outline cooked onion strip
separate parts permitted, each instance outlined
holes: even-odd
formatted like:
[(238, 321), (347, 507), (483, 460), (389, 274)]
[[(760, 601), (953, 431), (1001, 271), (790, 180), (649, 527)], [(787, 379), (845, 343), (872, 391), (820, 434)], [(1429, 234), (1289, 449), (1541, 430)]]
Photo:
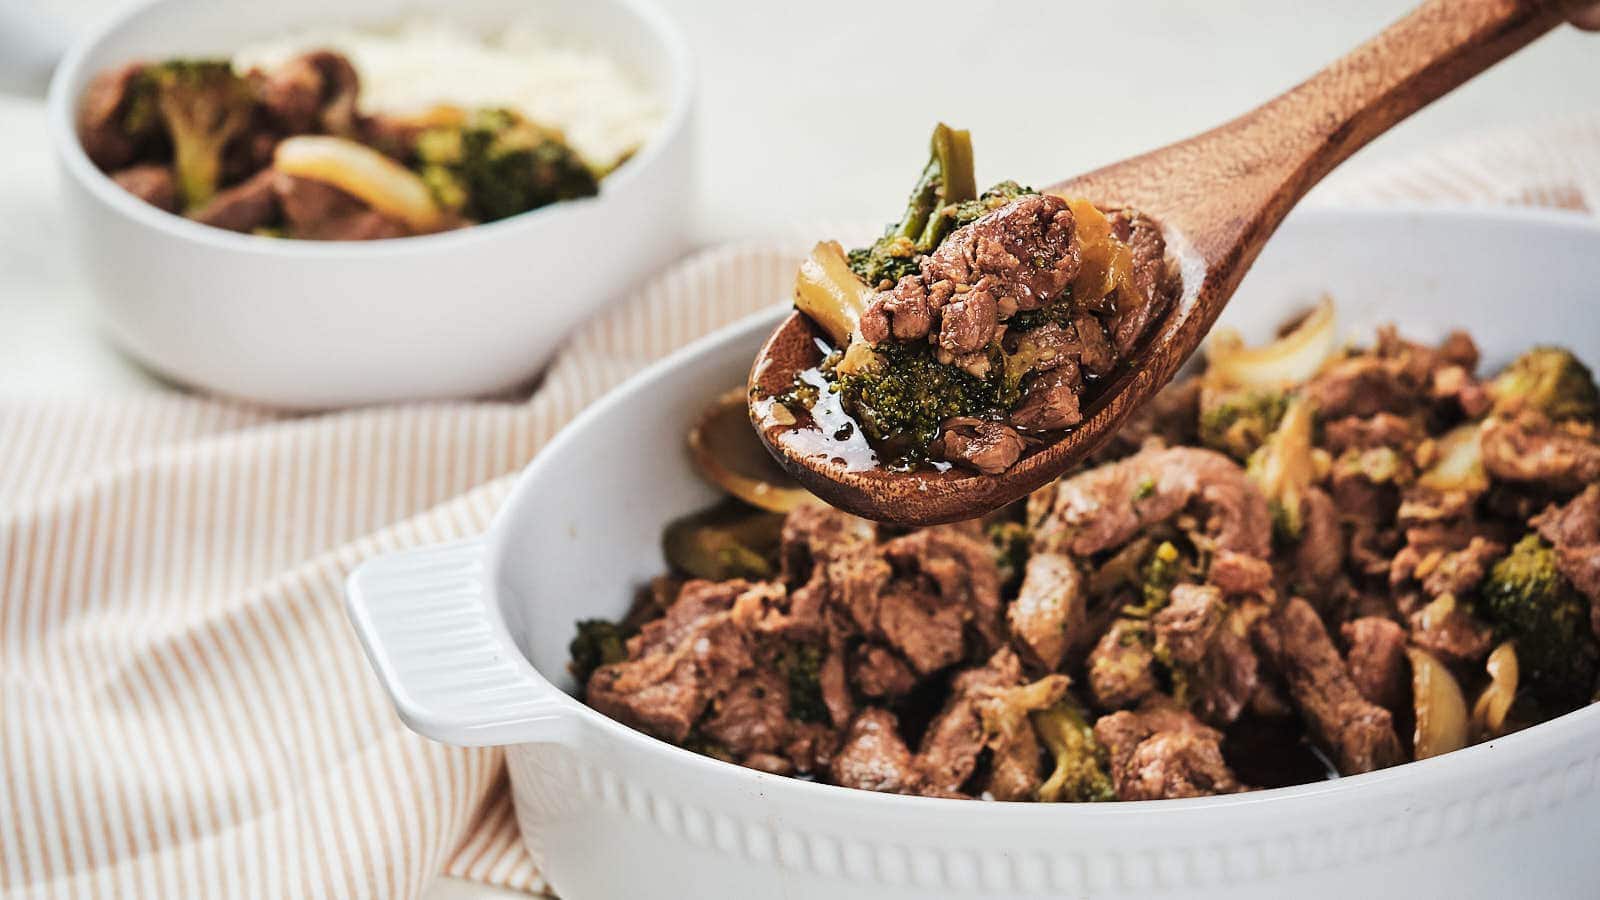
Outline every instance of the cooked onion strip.
[(796, 276), (795, 306), (825, 330), (836, 347), (843, 348), (849, 344), (859, 325), (860, 318), (870, 301), (873, 291), (851, 270), (842, 246), (837, 241), (822, 241), (815, 245), (810, 255), (800, 266)]
[(414, 173), (391, 158), (365, 145), (343, 138), (320, 135), (302, 135), (285, 139), (276, 148), (273, 167), (282, 173), (324, 183), (350, 194), (380, 213), (405, 223), (411, 230), (421, 233), (436, 231), (444, 226), (443, 213), (426, 184)]
[(702, 476), (708, 481), (748, 504), (767, 511), (785, 513), (803, 505), (822, 503), (816, 497), (793, 481), (774, 461), (763, 445), (751, 424), (746, 406), (745, 388), (735, 388), (710, 405), (690, 429), (688, 442), (692, 460)]
[(1206, 347), (1208, 366), (1205, 376), (1207, 383), (1220, 387), (1277, 390), (1301, 384), (1311, 379), (1333, 355), (1337, 348), (1336, 320), (1331, 299), (1324, 297), (1313, 311), (1289, 333), (1264, 346), (1247, 347), (1239, 333), (1231, 329), (1215, 329)]
[(1517, 692), (1519, 680), (1519, 665), (1514, 646), (1511, 642), (1504, 642), (1495, 648), (1488, 658), (1486, 665), (1491, 681), (1479, 695), (1473, 709), (1472, 720), (1474, 734), (1480, 739), (1496, 737), (1504, 733), (1506, 719)]
[(1406, 651), (1412, 667), (1413, 694), (1415, 715), (1414, 757), (1419, 760), (1453, 751), (1466, 746), (1468, 737), (1468, 716), (1464, 697), (1458, 683), (1447, 667), (1429, 652), (1411, 646)]

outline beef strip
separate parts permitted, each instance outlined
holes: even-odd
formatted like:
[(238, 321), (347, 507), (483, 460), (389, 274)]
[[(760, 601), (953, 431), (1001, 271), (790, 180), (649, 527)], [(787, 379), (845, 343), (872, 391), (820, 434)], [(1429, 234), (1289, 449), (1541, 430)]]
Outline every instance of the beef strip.
[(1266, 501), (1238, 464), (1218, 452), (1190, 447), (1154, 448), (1058, 482), (1034, 537), (1035, 551), (1064, 551), (1085, 556), (1122, 545), (1152, 525), (1170, 519), (1192, 505), (1202, 514), (1204, 531), (1218, 549), (1230, 550), (1265, 559), (1270, 552), (1271, 518)]
[(1172, 301), (1178, 280), (1168, 267), (1165, 242), (1158, 225), (1148, 215), (1127, 209), (1117, 209), (1106, 212), (1114, 237), (1129, 246), (1132, 264), (1133, 282), (1140, 298), (1117, 297), (1116, 311), (1111, 319), (1111, 339), (1117, 353), (1123, 355), (1129, 354), (1148, 330), (1151, 324), (1164, 313)]
[(280, 174), (267, 168), (239, 184), (219, 191), (204, 206), (190, 214), (191, 218), (200, 223), (233, 231), (248, 233), (256, 229), (272, 225), (280, 219), (279, 195), (277, 185)]
[(1254, 633), (1260, 650), (1283, 678), (1313, 737), (1330, 753), (1341, 774), (1365, 773), (1403, 761), (1403, 752), (1389, 711), (1368, 701), (1357, 688), (1313, 607), (1297, 596), (1282, 604), (1270, 617), (1259, 622)]
[(1231, 793), (1244, 789), (1224, 760), (1221, 751), (1222, 733), (1209, 727), (1165, 696), (1153, 696), (1136, 711), (1121, 711), (1099, 718), (1093, 729), (1096, 740), (1107, 752), (1112, 780), (1119, 800), (1169, 799)]
[(411, 233), (404, 224), (376, 212), (359, 199), (336, 187), (310, 179), (280, 174), (274, 184), (289, 234), (294, 238), (320, 240), (362, 240), (401, 237)]
[(1237, 719), (1258, 689), (1258, 660), (1244, 636), (1244, 627), (1223, 598), (1222, 591), (1213, 585), (1178, 584), (1171, 589), (1169, 603), (1153, 616), (1154, 653), (1182, 679), (1183, 691), (1197, 715), (1208, 723), (1224, 727)]
[(1322, 446), (1334, 456), (1339, 456), (1352, 449), (1363, 450), (1387, 447), (1409, 455), (1427, 435), (1422, 426), (1416, 419), (1385, 412), (1379, 412), (1368, 417), (1350, 416), (1326, 422)]
[(958, 794), (975, 770), (979, 754), (985, 747), (985, 732), (977, 704), (988, 689), (1012, 687), (1022, 682), (1021, 662), (1013, 651), (1003, 648), (994, 654), (985, 665), (960, 671), (952, 680), (949, 698), (926, 730), (917, 757), (917, 766), (930, 789), (942, 794)]
[[(936, 329), (941, 348), (954, 353), (981, 348), (994, 339), (997, 324), (1019, 310), (1036, 309), (1062, 295), (1081, 265), (1072, 214), (1062, 199), (1046, 194), (1023, 196), (950, 234), (935, 251), (922, 258), (920, 272), (905, 276), (891, 288), (876, 295), (861, 318), (861, 336), (876, 345), (892, 338), (904, 341), (924, 338)], [(941, 313), (953, 304), (959, 304), (957, 314), (945, 323)]]
[(903, 659), (887, 648), (871, 644), (862, 644), (853, 652), (849, 672), (849, 681), (863, 697), (893, 699), (909, 694), (917, 685), (917, 676)]
[(1132, 706), (1159, 690), (1154, 668), (1156, 660), (1153, 648), (1153, 639), (1148, 622), (1120, 617), (1106, 630), (1089, 654), (1087, 669), (1090, 693), (1096, 707), (1103, 710), (1114, 710)]
[(1008, 422), (1015, 427), (1028, 431), (1046, 431), (1062, 429), (1078, 424), (1082, 420), (1079, 397), (1085, 386), (1077, 363), (1070, 359), (1062, 365), (1036, 376), (1025, 390), (1018, 406), (1008, 414)]
[(347, 137), (357, 137), (359, 121), (356, 105), (359, 93), (359, 76), (347, 58), (335, 52), (319, 50), (297, 56), (265, 73), (254, 73), (258, 98), (276, 127), (288, 135), (318, 132)]
[(1345, 540), (1338, 509), (1329, 495), (1318, 487), (1308, 488), (1302, 502), (1303, 529), (1292, 555), (1292, 583), (1298, 590), (1309, 593), (1319, 600), (1327, 598), (1343, 568), (1345, 553)]
[(1017, 597), (1008, 607), (1007, 616), (1012, 642), (1030, 663), (1047, 671), (1058, 670), (1068, 649), (1080, 639), (1086, 626), (1085, 591), (1082, 577), (1072, 559), (1062, 554), (1039, 553), (1029, 557)]
[(1367, 615), (1345, 623), (1340, 630), (1347, 645), (1346, 664), (1352, 681), (1361, 695), (1369, 701), (1392, 711), (1403, 710), (1410, 699), (1408, 664), (1405, 652), (1407, 637), (1405, 629), (1391, 619)]
[(1491, 418), (1484, 425), (1481, 438), (1481, 449), (1484, 467), (1492, 477), (1507, 481), (1535, 483), (1556, 491), (1577, 491), (1600, 481), (1600, 445), (1591, 433), (1549, 422), (1537, 413), (1525, 413), (1513, 419)]
[(957, 463), (987, 475), (999, 474), (1007, 469), (1019, 459), (1026, 445), (1016, 430), (1003, 423), (968, 417), (956, 417), (943, 422), (940, 436), (931, 444), (929, 450), (935, 457)]
[(841, 786), (888, 793), (920, 793), (921, 777), (910, 751), (899, 734), (897, 720), (893, 713), (881, 707), (865, 707), (851, 723), (840, 746), (830, 762), (831, 782)]
[(1053, 674), (1023, 686), (979, 689), (975, 705), (984, 729), (986, 746), (990, 752), (989, 773), (985, 787), (987, 795), (1002, 801), (1033, 800), (1042, 781), (1040, 774), (1040, 744), (1030, 718), (1030, 713), (1048, 708), (1062, 699), (1067, 693), (1069, 680), (1065, 675)]
[(111, 178), (120, 187), (141, 200), (167, 212), (176, 213), (179, 208), (179, 194), (174, 174), (170, 166), (158, 163), (145, 163), (124, 168), (112, 173)]
[(744, 581), (712, 582), (697, 580), (685, 583), (678, 598), (662, 617), (650, 622), (628, 641), (629, 659), (598, 668), (587, 683), (586, 700), (599, 711), (633, 727), (675, 743), (683, 742), (713, 698), (732, 688), (739, 675), (754, 665), (747, 637), (732, 622), (730, 611), (737, 596), (750, 585)]
[[(98, 168), (108, 172), (126, 167), (138, 157), (150, 134), (130, 134), (124, 119), (133, 96), (133, 89), (145, 66), (141, 63), (131, 63), (103, 70), (95, 75), (85, 89), (78, 107), (77, 122), (78, 137), (85, 153)], [(155, 130), (152, 116), (150, 133)]]
[(1596, 636), (1600, 638), (1600, 485), (1591, 485), (1564, 505), (1552, 505), (1533, 519), (1531, 523), (1555, 549), (1557, 568), (1574, 586), (1591, 601), (1591, 619)]

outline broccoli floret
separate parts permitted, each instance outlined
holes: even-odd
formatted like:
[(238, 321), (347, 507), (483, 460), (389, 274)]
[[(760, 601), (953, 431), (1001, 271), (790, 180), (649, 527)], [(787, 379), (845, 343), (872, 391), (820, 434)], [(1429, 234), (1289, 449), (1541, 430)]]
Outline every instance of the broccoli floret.
[(625, 642), (626, 635), (618, 624), (604, 619), (590, 619), (577, 621), (577, 634), (569, 644), (569, 669), (580, 684), (585, 684), (596, 670), (602, 666), (622, 661), (627, 657)]
[(1100, 802), (1116, 800), (1115, 791), (1106, 769), (1105, 753), (1093, 736), (1093, 731), (1080, 710), (1067, 701), (1061, 701), (1049, 708), (1032, 713), (1031, 719), (1038, 736), (1053, 756), (1053, 772), (1037, 790), (1037, 799), (1042, 802)]
[(1138, 618), (1148, 618), (1168, 604), (1172, 587), (1192, 568), (1183, 557), (1177, 546), (1170, 541), (1162, 541), (1151, 553), (1140, 570), (1139, 588), (1141, 604), (1124, 606), (1122, 614)]
[(420, 175), (441, 205), (476, 221), (495, 221), (560, 201), (596, 195), (599, 183), (594, 173), (558, 133), (539, 126), (506, 109), (487, 109), (474, 112), (463, 124), (430, 128), (420, 135), (415, 146)]
[(1588, 603), (1556, 568), (1555, 550), (1535, 533), (1530, 533), (1517, 543), (1508, 555), (1496, 563), (1480, 589), (1480, 613), (1495, 626), (1502, 637), (1514, 641), (1522, 675), (1537, 699), (1554, 706), (1573, 707), (1588, 701), (1594, 692), (1600, 657), (1590, 628)]
[(1280, 391), (1258, 390), (1239, 390), (1216, 396), (1203, 396), (1199, 424), (1199, 437), (1204, 446), (1225, 453), (1242, 462), (1247, 460), (1277, 427), (1288, 405), (1287, 395)]
[(973, 178), (972, 150), (969, 133), (940, 124), (934, 130), (930, 143), (930, 157), (909, 198), (901, 220), (889, 226), (883, 235), (869, 247), (852, 250), (848, 256), (852, 270), (868, 285), (876, 287), (886, 282), (891, 283), (917, 270), (917, 257), (936, 248), (951, 228), (951, 218), (940, 214), (945, 207), (973, 200), (976, 194)]
[(829, 720), (829, 714), (820, 683), (820, 672), (825, 653), (819, 645), (803, 643), (792, 643), (785, 646), (779, 653), (776, 660), (776, 668), (785, 680), (789, 693), (788, 713), (791, 718), (803, 722), (825, 722)]
[(941, 213), (949, 219), (949, 232), (965, 226), (1011, 202), (1020, 197), (1037, 193), (1035, 189), (1021, 185), (1014, 181), (1008, 180), (999, 183), (986, 190), (976, 199), (946, 207)]
[(928, 343), (890, 341), (875, 349), (878, 361), (866, 370), (838, 374), (832, 388), (840, 394), (843, 405), (878, 448), (881, 456), (892, 464), (909, 464), (921, 461), (930, 442), (938, 436), (940, 423), (951, 417), (981, 415), (992, 410), (1008, 408), (1003, 379), (983, 380), (960, 368), (939, 362)]
[(1523, 354), (1494, 379), (1491, 386), (1496, 412), (1511, 413), (1526, 409), (1538, 410), (1553, 420), (1577, 419), (1592, 420), (1600, 417), (1600, 389), (1595, 384), (1591, 371), (1569, 351), (1555, 347), (1537, 347)]
[[(139, 77), (146, 84), (138, 89), (154, 97), (153, 104), (172, 143), (177, 183), (184, 209), (191, 212), (205, 204), (218, 191), (224, 153), (229, 144), (249, 126), (254, 112), (254, 95), (248, 81), (236, 75), (227, 60), (197, 59), (175, 59), (145, 68)], [(130, 105), (125, 122), (149, 115), (147, 108), (138, 103)]]

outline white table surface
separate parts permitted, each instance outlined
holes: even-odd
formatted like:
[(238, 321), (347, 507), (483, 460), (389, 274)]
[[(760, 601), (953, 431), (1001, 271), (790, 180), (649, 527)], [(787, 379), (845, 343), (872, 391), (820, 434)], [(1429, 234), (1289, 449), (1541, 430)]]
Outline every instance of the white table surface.
[[(1249, 0), (1164, 0), (1019, 2), (927, 0), (919, 4), (842, 0), (763, 4), (749, 0), (662, 0), (683, 25), (699, 65), (699, 185), (691, 204), (693, 234), (701, 243), (756, 235), (786, 221), (889, 219), (921, 163), (928, 129), (936, 118), (973, 130), (981, 183), (1010, 177), (1044, 183), (1205, 129), (1293, 84), (1409, 8), (1412, 0), (1345, 0), (1339, 4)], [(0, 394), (85, 394), (150, 383), (149, 378), (96, 337), (84, 286), (62, 234), (54, 172), (37, 101), (0, 96), (0, 129), (7, 151), (0, 172)], [(1453, 137), (1600, 108), (1600, 37), (1564, 28), (1418, 115), (1351, 161), (1393, 156)], [(111, 5), (105, 0), (0, 0), (22, 4), (76, 28)], [(436, 900), (503, 895), (447, 879), (430, 896)], [(1018, 66), (998, 91), (983, 76)], [(907, 61), (900, 48), (919, 48)]]

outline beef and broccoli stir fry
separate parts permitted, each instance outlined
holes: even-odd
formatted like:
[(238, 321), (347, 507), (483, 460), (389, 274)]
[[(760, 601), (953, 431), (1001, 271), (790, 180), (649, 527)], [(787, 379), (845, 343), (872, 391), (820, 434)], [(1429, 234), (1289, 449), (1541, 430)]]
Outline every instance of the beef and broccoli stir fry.
[(665, 544), (674, 571), (655, 580), (624, 620), (580, 622), (572, 663), (587, 703), (633, 728), (726, 761), (849, 787), (907, 794), (1033, 801), (1138, 800), (1232, 793), (1378, 769), (1456, 749), (1546, 720), (1594, 701), (1600, 667), (1600, 398), (1590, 372), (1566, 350), (1535, 348), (1493, 378), (1477, 377), (1478, 349), (1462, 332), (1430, 347), (1383, 328), (1368, 349), (1340, 349), (1326, 304), (1262, 348), (1221, 333), (1210, 343), (1205, 373), (1165, 389), (1090, 463), (1015, 506), (978, 521), (912, 530), (890, 529), (811, 502), (775, 514), (735, 502), (673, 524)]
[(240, 75), (225, 59), (183, 59), (125, 65), (99, 74), (85, 91), (78, 115), (79, 138), (89, 159), (126, 191), (159, 208), (218, 228), (266, 236), (324, 240), (364, 240), (430, 233), (500, 219), (560, 201), (595, 195), (600, 175), (570, 148), (559, 131), (541, 126), (509, 110), (438, 107), (412, 117), (358, 112), (359, 77), (347, 58), (328, 50), (300, 55), (266, 72), (256, 68)]
[(1102, 210), (1090, 203), (1038, 192), (1010, 181), (976, 192), (969, 135), (940, 125), (933, 134), (931, 155), (901, 218), (870, 246), (847, 251), (834, 242), (819, 243), (797, 278), (796, 305), (827, 334), (835, 352), (782, 399), (796, 417), (809, 417), (822, 391), (832, 392), (872, 446), (880, 463), (895, 468), (952, 462), (988, 475), (1005, 471), (1032, 446), (1081, 422), (1084, 395), (1118, 368), (1172, 302), (1180, 286), (1160, 229), (1149, 217), (1128, 209)]

